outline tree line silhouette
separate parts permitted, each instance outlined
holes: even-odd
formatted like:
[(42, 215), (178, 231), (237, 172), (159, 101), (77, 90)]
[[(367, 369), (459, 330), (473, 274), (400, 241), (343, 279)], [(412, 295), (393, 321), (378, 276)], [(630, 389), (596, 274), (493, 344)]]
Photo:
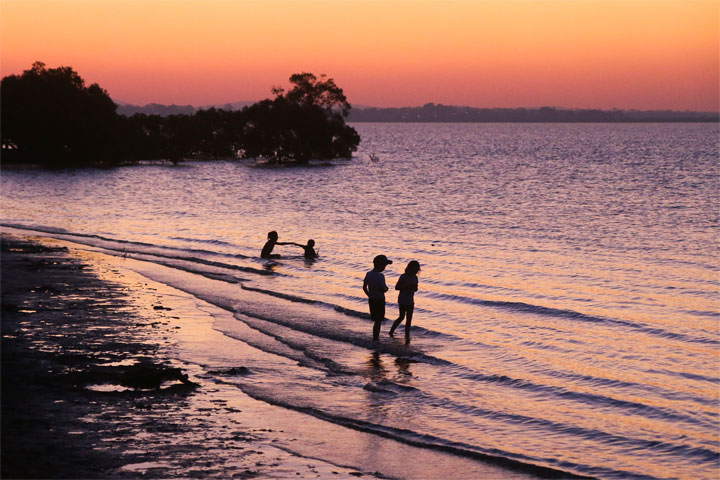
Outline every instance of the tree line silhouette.
[[(419, 107), (370, 107), (354, 106), (346, 119), (350, 123), (374, 122), (395, 123), (583, 123), (650, 123), (673, 122), (720, 122), (720, 112), (706, 111), (643, 110), (597, 109), (573, 109), (554, 107), (522, 108), (483, 108), (429, 103)], [(153, 103), (142, 106), (126, 104), (118, 106), (118, 114), (130, 116), (136, 113), (157, 114), (164, 116), (181, 113), (192, 114), (198, 110), (211, 108), (211, 106), (197, 108), (191, 105), (165, 105)], [(236, 110), (254, 102), (236, 102), (231, 104), (215, 105), (214, 107), (229, 110)]]
[(552, 123), (587, 123), (676, 122), (719, 122), (718, 112), (694, 112), (621, 110), (579, 109), (566, 109), (551, 107), (529, 108), (479, 108), (428, 103), (420, 107), (379, 108), (371, 107), (354, 109), (347, 120), (351, 122), (429, 122), (463, 122)]
[(253, 158), (264, 159), (272, 163), (306, 163), (312, 159), (350, 158), (360, 142), (358, 133), (344, 121), (352, 109), (341, 88), (336, 85), (333, 79), (308, 73), (298, 73), (290, 77), (291, 89), (272, 88), (273, 97), (235, 111), (211, 108), (190, 114), (159, 115), (137, 114), (127, 117), (117, 113), (117, 106), (105, 90), (96, 84), (86, 86), (84, 80), (70, 67), (47, 68), (42, 62), (37, 62), (22, 74), (3, 77), (0, 87), (3, 163), (28, 163), (55, 166), (82, 165), (109, 165), (135, 163), (141, 160), (169, 160), (176, 162), (187, 159)]

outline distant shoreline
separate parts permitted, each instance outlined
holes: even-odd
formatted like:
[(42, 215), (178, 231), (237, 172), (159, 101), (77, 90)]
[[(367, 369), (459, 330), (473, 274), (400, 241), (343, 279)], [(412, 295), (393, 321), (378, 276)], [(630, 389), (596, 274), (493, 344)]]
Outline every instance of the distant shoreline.
[[(568, 109), (553, 107), (523, 108), (483, 108), (429, 103), (423, 106), (382, 108), (376, 107), (356, 107), (351, 110), (347, 121), (353, 123), (720, 123), (720, 112), (677, 111), (671, 110)], [(122, 104), (118, 107), (118, 113), (125, 116), (140, 114), (165, 116), (176, 115), (191, 115), (198, 111), (213, 108), (221, 110), (240, 110), (253, 102), (235, 102), (221, 105), (196, 107), (192, 105), (165, 105), (153, 103), (142, 106)]]
[(651, 124), (694, 123), (700, 123), (704, 124), (715, 123), (720, 123), (720, 119), (682, 119), (684, 120), (668, 119), (636, 120), (538, 120), (534, 121), (530, 120), (507, 121), (497, 120), (488, 121), (472, 120), (360, 120), (351, 118), (348, 122), (349, 124), (358, 123), (416, 123), (438, 124), (443, 123), (448, 124), (457, 123), (496, 124), (500, 123), (513, 124)]
[(651, 120), (618, 120), (614, 121), (606, 120), (578, 120), (574, 121), (570, 120), (541, 120), (533, 121), (529, 120), (517, 121), (503, 121), (499, 120), (491, 121), (450, 120), (365, 120), (350, 119), (347, 123), (350, 124), (373, 123), (396, 123), (417, 124), (421, 123), (430, 124), (525, 124), (667, 124), (680, 123), (693, 124), (691, 123), (705, 124), (720, 123), (720, 119), (716, 120), (711, 119), (701, 120), (694, 119), (678, 120), (663, 120), (659, 119)]
[(420, 107), (392, 108), (369, 108), (352, 110), (348, 118), (348, 122), (354, 122), (433, 123), (690, 123), (720, 123), (720, 113), (716, 112), (643, 111), (633, 110), (567, 109), (551, 107), (529, 108), (481, 108), (438, 105), (430, 103)]

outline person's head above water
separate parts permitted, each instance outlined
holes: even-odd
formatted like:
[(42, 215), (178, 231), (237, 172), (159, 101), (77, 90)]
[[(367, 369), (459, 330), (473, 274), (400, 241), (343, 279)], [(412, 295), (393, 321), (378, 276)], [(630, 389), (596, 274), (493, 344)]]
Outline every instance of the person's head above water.
[(315, 245), (315, 241), (313, 239), (309, 239), (307, 243), (307, 246), (312, 247)]
[(415, 275), (421, 270), (420, 265), (418, 261), (413, 260), (408, 263), (408, 264), (405, 269), (405, 273), (409, 275)]
[(381, 271), (389, 264), (394, 263), (390, 260), (384, 255), (378, 255), (373, 259), (374, 268), (379, 271)]
[(271, 240), (277, 240), (278, 238), (278, 233), (275, 231), (271, 231), (267, 233), (267, 238)]

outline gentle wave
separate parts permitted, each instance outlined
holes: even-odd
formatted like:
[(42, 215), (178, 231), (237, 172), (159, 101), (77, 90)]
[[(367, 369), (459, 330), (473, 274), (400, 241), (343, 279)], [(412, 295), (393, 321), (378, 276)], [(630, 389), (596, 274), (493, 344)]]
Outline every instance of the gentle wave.
[[(173, 240), (177, 240), (185, 242), (197, 243), (214, 245), (221, 246), (233, 247), (237, 247), (237, 245), (233, 243), (220, 240), (216, 239), (201, 239), (189, 237), (175, 236), (169, 236), (168, 238)], [(243, 258), (247, 258), (246, 256), (242, 256)]]
[[(439, 404), (465, 415), (486, 417), (520, 425), (534, 426), (543, 430), (584, 438), (590, 441), (636, 450), (641, 449), (679, 457), (683, 459), (692, 458), (700, 462), (714, 463), (720, 459), (720, 453), (704, 448), (666, 442), (626, 437), (599, 430), (564, 424), (543, 419), (483, 409), (444, 398), (438, 399), (413, 387), (409, 387), (389, 381), (369, 382), (364, 388), (376, 393), (393, 395), (411, 392), (424, 398), (427, 403)], [(428, 362), (452, 367), (455, 372), (465, 370), (460, 376), (478, 381), (501, 384), (508, 387), (548, 394), (588, 404), (595, 407), (604, 406), (627, 411), (628, 415), (641, 415), (649, 418), (658, 417), (667, 420), (697, 423), (694, 418), (675, 414), (664, 409), (597, 395), (579, 393), (545, 385), (538, 385), (525, 380), (496, 375), (483, 375), (467, 373), (466, 369), (416, 351), (407, 360), (414, 362)], [(451, 445), (453, 450), (459, 445), (462, 450), (477, 451), (477, 446), (457, 443), (411, 431), (373, 424), (367, 424), (370, 431), (387, 430), (392, 433), (392, 437), (404, 441), (415, 437), (432, 438), (433, 442), (421, 445), (432, 448)], [(591, 466), (564, 463), (556, 466), (588, 475), (643, 477), (636, 472), (627, 472), (596, 468)], [(278, 399), (268, 392), (254, 390), (255, 397), (265, 401), (301, 411), (307, 411), (309, 407)], [(341, 415), (332, 414), (316, 409), (311, 409), (316, 416), (348, 426), (356, 424), (357, 420)], [(325, 357), (318, 357), (318, 361), (324, 362), (326, 368), (341, 374), (353, 374)], [(303, 347), (290, 340), (289, 345), (296, 349)], [(507, 452), (496, 452), (502, 456), (513, 456)], [(340, 340), (343, 336), (333, 335), (333, 340)], [(349, 338), (349, 343), (356, 344), (361, 343)], [(461, 450), (454, 453), (467, 454)], [(252, 387), (240, 386), (245, 390)], [(363, 426), (367, 422), (359, 421)]]
[(657, 373), (665, 375), (682, 377), (683, 378), (699, 381), (711, 383), (716, 387), (720, 387), (720, 377), (711, 377), (692, 373), (684, 372), (679, 372), (664, 370), (648, 370), (648, 373)]
[[(55, 229), (44, 227), (19, 225), (2, 223), (1, 226), (50, 234), (61, 235), (77, 242), (92, 246), (100, 247), (109, 252), (124, 256), (133, 254), (142, 255), (146, 258), (154, 257), (173, 260), (177, 260), (250, 273), (260, 275), (269, 276), (278, 274), (269, 270), (243, 266), (200, 258), (192, 254), (204, 254), (218, 256), (225, 254), (209, 250), (189, 249), (182, 249), (154, 244), (106, 237), (98, 235), (72, 232), (62, 229)], [(99, 240), (105, 242), (121, 244), (118, 246), (83, 242), (82, 240)], [(142, 249), (145, 248), (185, 253), (185, 255), (179, 254), (162, 253)], [(243, 255), (232, 255), (236, 258), (251, 258)], [(175, 264), (169, 264), (165, 263), (162, 265), (181, 268)], [(186, 270), (195, 273), (207, 273), (197, 270)]]
[(697, 337), (640, 324), (624, 320), (590, 315), (572, 310), (555, 308), (529, 304), (524, 302), (483, 300), (457, 295), (438, 293), (433, 293), (432, 296), (467, 303), (539, 315), (576, 320), (594, 323), (614, 324), (631, 328), (637, 331), (660, 337), (688, 342), (712, 345), (720, 345), (720, 340), (704, 337)]
[(658, 480), (660, 478), (627, 471), (574, 463), (551, 458), (537, 458), (527, 455), (490, 448), (482, 448), (475, 445), (447, 440), (436, 436), (350, 418), (332, 414), (317, 408), (296, 405), (274, 396), (268, 394), (261, 389), (244, 384), (235, 384), (245, 393), (254, 398), (268, 403), (308, 414), (318, 418), (351, 428), (393, 439), (410, 445), (449, 452), (455, 454), (480, 460), (513, 469), (537, 475), (542, 478), (590, 478), (594, 477), (633, 478), (652, 480)]
[[(720, 460), (720, 452), (705, 448), (659, 441), (615, 435), (601, 430), (585, 428), (570, 424), (563, 423), (516, 414), (510, 414), (494, 410), (489, 410), (443, 398), (442, 401), (445, 407), (452, 406), (453, 410), (476, 416), (491, 418), (495, 420), (502, 419), (511, 423), (539, 426), (544, 430), (550, 430), (560, 433), (580, 437), (610, 445), (621, 445), (634, 449), (645, 449), (649, 451), (658, 451), (686, 458), (691, 457), (699, 461), (712, 463)], [(434, 397), (428, 401), (438, 401)]]
[[(602, 395), (574, 391), (567, 388), (536, 383), (525, 379), (511, 377), (503, 375), (479, 373), (467, 367), (443, 359), (411, 347), (373, 344), (364, 334), (339, 329), (331, 330), (310, 324), (299, 324), (289, 319), (283, 319), (260, 315), (254, 312), (235, 311), (249, 319), (255, 318), (311, 335), (315, 338), (321, 338), (373, 349), (379, 352), (388, 353), (411, 358), (412, 360), (450, 368), (453, 374), (466, 380), (500, 385), (521, 391), (538, 393), (595, 407), (609, 407), (622, 412), (627, 415), (637, 415), (669, 421), (680, 421), (690, 424), (713, 428), (715, 424), (690, 416), (678, 413), (668, 409)], [(313, 355), (309, 348), (289, 338), (276, 337), (277, 340), (309, 356)], [(610, 379), (601, 379), (593, 378), (594, 383), (617, 384)], [(253, 327), (267, 334), (272, 332), (254, 323)], [(632, 387), (636, 385), (623, 381), (623, 387)], [(696, 397), (692, 399), (703, 403), (709, 403)], [(718, 418), (719, 414), (713, 414), (713, 418)]]
[[(216, 280), (232, 283), (242, 283), (243, 289), (294, 302), (322, 305), (349, 316), (369, 320), (369, 314), (345, 307), (286, 293), (246, 285), (247, 279), (166, 262), (158, 259), (177, 260), (195, 264), (245, 272), (266, 276), (278, 274), (270, 271), (241, 266), (189, 256), (164, 254), (156, 252), (149, 253), (141, 249), (131, 250), (109, 249), (117, 254), (135, 253), (159, 264)], [(563, 398), (576, 400), (591, 404), (595, 402), (604, 405), (619, 407), (658, 417), (695, 422), (691, 417), (677, 416), (642, 405), (601, 396), (591, 396), (549, 386), (535, 384), (519, 379), (513, 379), (503, 376), (493, 376), (470, 374), (468, 378), (546, 393)], [(487, 306), (501, 308), (530, 313), (599, 323), (608, 322), (631, 327), (638, 330), (669, 338), (686, 340), (688, 336), (642, 326), (631, 322), (587, 315), (576, 311), (551, 308), (519, 302), (503, 302), (463, 298), (463, 301), (468, 301)], [(263, 318), (267, 321), (273, 321), (279, 324), (321, 337), (365, 347), (371, 346), (364, 335), (345, 335), (308, 328), (299, 328), (291, 322), (279, 322), (275, 319)], [(608, 386), (630, 388), (643, 388), (640, 384), (619, 381), (611, 379), (577, 375), (566, 372), (544, 371), (547, 375), (561, 377), (583, 382), (593, 386)], [(30, 227), (23, 226), (21, 228), (48, 233), (53, 233), (89, 239), (96, 239), (140, 247), (169, 248), (145, 243), (124, 241), (96, 235), (79, 234), (61, 229)], [(416, 325), (415, 330), (422, 335), (450, 340), (458, 339), (452, 335)], [(409, 352), (423, 361), (440, 365), (457, 366), (453, 363), (416, 351)], [(715, 400), (691, 397), (690, 400), (703, 404), (711, 403)], [(692, 339), (700, 343), (718, 343), (708, 339)], [(443, 294), (434, 294), (442, 297), (459, 298), (458, 296)], [(714, 383), (720, 382), (718, 379), (707, 379)], [(688, 373), (685, 378), (697, 378)], [(19, 228), (15, 225), (2, 224), (10, 227)], [(211, 251), (203, 251), (203, 253), (218, 254)], [(381, 348), (381, 352), (389, 350)]]
[[(454, 295), (434, 292), (426, 295), (434, 297), (464, 303), (511, 310), (525, 313), (597, 323), (612, 324), (630, 328), (643, 333), (672, 340), (710, 345), (720, 345), (720, 340), (711, 338), (693, 336), (624, 320), (585, 314), (574, 310), (553, 308), (540, 305), (529, 304), (524, 302), (485, 300), (458, 295)], [(222, 268), (267, 276), (281, 275), (270, 270), (231, 264), (225, 262), (208, 260), (193, 256), (175, 255), (139, 250), (129, 250), (125, 246), (122, 250), (109, 248), (120, 254), (134, 253), (190, 262), (208, 266)], [(46, 227), (26, 226), (2, 223), (0, 225), (10, 227), (91, 239), (95, 239), (140, 247), (147, 247), (177, 251), (179, 249), (140, 242), (134, 242), (94, 235), (72, 232), (62, 229), (54, 229)], [(312, 303), (316, 301), (285, 293), (264, 289), (262, 293), (299, 302)], [(337, 306), (338, 311), (351, 315), (366, 318), (363, 312), (355, 312), (345, 307)], [(205, 250), (182, 249), (187, 253), (200, 253), (212, 255), (224, 255), (218, 252)], [(214, 278), (220, 280), (227, 278), (233, 283), (244, 280), (232, 277), (225, 277), (212, 272), (208, 278)], [(714, 318), (720, 316), (719, 312), (700, 312), (704, 315)], [(250, 258), (245, 256), (236, 255), (237, 258)], [(197, 270), (192, 271), (209, 276)]]

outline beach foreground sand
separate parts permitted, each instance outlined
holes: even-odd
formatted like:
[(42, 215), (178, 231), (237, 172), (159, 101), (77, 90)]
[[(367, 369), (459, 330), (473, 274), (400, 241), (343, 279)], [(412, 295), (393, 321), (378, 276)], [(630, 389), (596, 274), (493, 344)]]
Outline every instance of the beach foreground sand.
[[(309, 416), (254, 400), (193, 362), (179, 360), (178, 351), (191, 352), (194, 344), (224, 342), (224, 336), (212, 328), (213, 320), (226, 311), (209, 315), (212, 305), (197, 306), (197, 300), (118, 265), (131, 262), (49, 238), (15, 235), (4, 231), (2, 243), (2, 478), (443, 478), (446, 473), (454, 478), (537, 478), (534, 474), (414, 447), (331, 424)], [(563, 476), (551, 471), (549, 477)]]
[[(182, 366), (166, 357), (174, 312), (149, 291), (132, 293), (127, 286), (107, 279), (113, 272), (98, 272), (98, 267), (64, 248), (3, 236), (2, 250), (2, 478), (45, 478), (178, 477), (264, 478), (358, 476), (367, 474), (295, 455), (273, 447), (274, 431), (245, 425), (243, 412), (214, 396), (218, 389), (199, 388)], [(136, 284), (138, 289), (148, 289), (147, 284)]]

